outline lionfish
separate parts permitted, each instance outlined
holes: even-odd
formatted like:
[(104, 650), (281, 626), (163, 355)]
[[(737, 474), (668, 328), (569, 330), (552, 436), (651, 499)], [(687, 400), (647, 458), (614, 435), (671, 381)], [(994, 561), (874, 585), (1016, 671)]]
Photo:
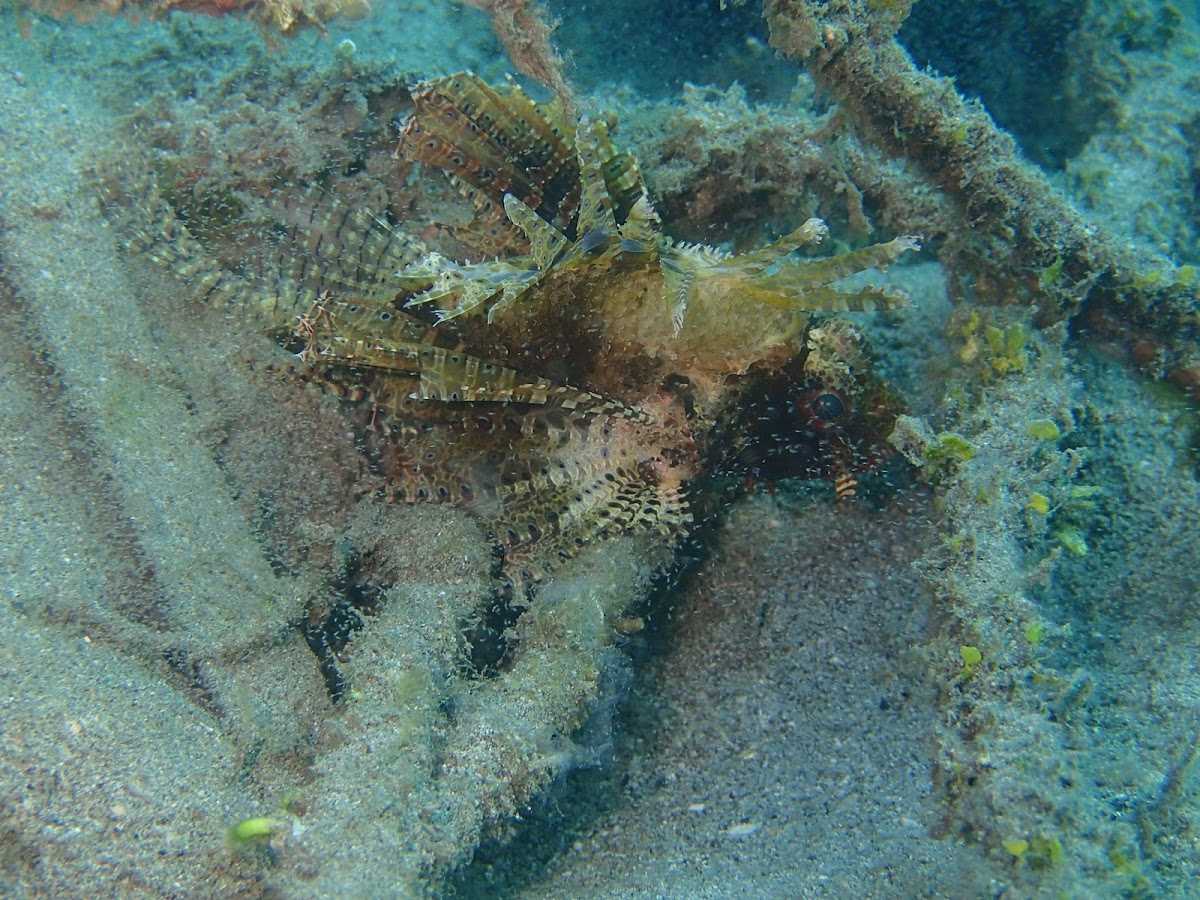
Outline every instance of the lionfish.
[[(635, 530), (677, 541), (693, 526), (691, 490), (704, 475), (770, 480), (792, 477), (832, 479), (842, 496), (854, 493), (854, 478), (882, 461), (900, 402), (872, 372), (862, 336), (844, 320), (814, 315), (895, 307), (904, 296), (876, 286), (838, 290), (839, 280), (868, 268), (882, 268), (919, 244), (910, 236), (823, 258), (799, 258), (796, 252), (819, 244), (828, 230), (816, 217), (759, 250), (737, 254), (666, 238), (634, 158), (616, 151), (603, 121), (569, 122), (549, 104), (535, 103), (513, 83), (496, 88), (466, 72), (415, 86), (398, 153), (419, 164), (446, 172), (477, 210), (471, 228), (458, 237), (475, 251), (475, 262), (453, 261), (367, 212), (312, 204), (292, 213), (288, 240), (298, 251), (286, 274), (256, 305), (288, 324), (277, 333), (318, 379), (361, 411), (364, 439), (394, 501), (455, 503), (483, 522), (510, 579), (531, 592), (544, 575), (596, 538)], [(245, 297), (251, 291), (228, 266), (201, 262), (184, 222), (165, 213), (161, 229), (144, 242), (209, 297)]]

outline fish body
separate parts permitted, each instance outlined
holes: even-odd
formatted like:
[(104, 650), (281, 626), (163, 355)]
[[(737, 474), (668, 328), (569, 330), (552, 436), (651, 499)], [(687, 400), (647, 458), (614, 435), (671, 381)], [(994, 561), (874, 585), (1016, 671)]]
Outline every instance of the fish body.
[(514, 85), (492, 87), (468, 72), (415, 86), (399, 152), (422, 170), (442, 170), (476, 210), (471, 223), (454, 235), (473, 259), (452, 260), (366, 210), (341, 208), (319, 185), (277, 204), (286, 220), (260, 248), (238, 246), (238, 268), (220, 264), (158, 195), (143, 200), (158, 228), (136, 241), (217, 300), (237, 303), (275, 322), (274, 331), (318, 379), (350, 403), (389, 496), (400, 502), (453, 502), (480, 518), (513, 578), (532, 585), (583, 546), (601, 536), (636, 531), (676, 541), (693, 527), (692, 486), (707, 476), (829, 478), (842, 496), (853, 496), (856, 475), (875, 467), (887, 452), (885, 438), (902, 405), (873, 372), (860, 334), (837, 314), (898, 306), (904, 296), (878, 287), (839, 290), (838, 281), (867, 268), (883, 268), (918, 244), (911, 236), (826, 257), (806, 257), (828, 234), (816, 217), (759, 250), (738, 254), (672, 240), (663, 233), (634, 158), (615, 150), (604, 121), (568, 122), (553, 106), (536, 104)]

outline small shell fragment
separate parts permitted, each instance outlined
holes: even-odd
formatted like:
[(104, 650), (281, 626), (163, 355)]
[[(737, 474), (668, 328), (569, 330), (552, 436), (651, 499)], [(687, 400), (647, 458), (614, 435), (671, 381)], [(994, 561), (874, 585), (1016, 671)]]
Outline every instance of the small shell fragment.
[(726, 836), (735, 839), (742, 839), (750, 836), (756, 833), (762, 826), (758, 823), (740, 823), (730, 826), (726, 831)]

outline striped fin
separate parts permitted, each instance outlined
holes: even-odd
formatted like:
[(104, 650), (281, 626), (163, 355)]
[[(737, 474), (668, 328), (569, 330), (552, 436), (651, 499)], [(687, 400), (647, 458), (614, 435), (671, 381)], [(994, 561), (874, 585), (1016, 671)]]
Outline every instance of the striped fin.
[(867, 312), (901, 306), (907, 300), (903, 293), (871, 285), (842, 291), (830, 285), (848, 276), (873, 268), (883, 268), (906, 251), (919, 249), (919, 242), (912, 236), (902, 236), (888, 242), (826, 257), (796, 261), (786, 258), (789, 253), (805, 244), (819, 242), (828, 232), (822, 220), (812, 218), (798, 229), (760, 250), (713, 263), (708, 270), (716, 276), (735, 275), (748, 276), (739, 290), (741, 299), (779, 308), (810, 312)]
[(581, 184), (581, 194), (577, 232), (577, 246), (585, 252), (591, 253), (604, 247), (618, 234), (612, 202), (604, 176), (600, 142), (604, 133), (601, 125), (584, 121), (577, 132), (577, 147)]
[(210, 229), (211, 238), (201, 240), (213, 254), (230, 257), (224, 266), (235, 270), (264, 296), (261, 304), (269, 312), (289, 312), (307, 307), (319, 294), (334, 288), (366, 295), (384, 292), (392, 270), (421, 252), (420, 242), (396, 232), (365, 209), (343, 202), (321, 185), (313, 185), (302, 188), (282, 189), (248, 212), (234, 212), (236, 218)]
[(436, 273), (428, 287), (408, 299), (406, 306), (413, 307), (432, 303), (437, 306), (438, 323), (473, 311), (499, 295), (506, 303), (523, 293), (538, 273), (538, 269), (524, 268), (504, 260), (459, 266), (436, 254), (431, 254), (398, 277), (402, 283), (408, 279), (418, 280), (426, 273)]
[(540, 203), (541, 190), (524, 172), (510, 165), (510, 146), (514, 139), (510, 113), (501, 107), (493, 90), (468, 72), (448, 78), (422, 84), (413, 93), (414, 111), (402, 128), (404, 153), (409, 157), (439, 168), (489, 192), (510, 191), (536, 205)]
[(853, 474), (849, 472), (838, 472), (834, 479), (834, 486), (836, 494), (839, 500), (846, 500), (851, 499), (857, 494), (857, 477)]
[(736, 264), (739, 271), (746, 274), (755, 274), (779, 262), (790, 253), (804, 245), (820, 243), (828, 235), (828, 227), (821, 219), (812, 217), (797, 229), (758, 250), (736, 256)]
[(681, 486), (653, 484), (639, 473), (636, 454), (630, 452), (618, 432), (593, 427), (571, 432), (571, 438), (546, 460), (543, 467), (529, 467), (506, 474), (501, 500), (504, 510), (493, 527), (494, 538), (503, 546), (509, 568), (523, 568), (536, 574), (540, 568), (567, 560), (593, 539), (625, 531), (653, 531), (667, 538), (685, 536), (693, 519)]
[[(900, 236), (886, 243), (877, 244), (828, 257), (806, 260), (796, 263), (797, 275), (806, 284), (819, 283), (828, 284), (861, 271), (874, 268), (883, 269), (905, 252), (920, 250), (919, 240), (912, 236)], [(779, 277), (786, 277), (786, 270), (782, 270)]]
[(307, 312), (298, 316), (292, 328), (292, 335), (300, 345), (299, 357), (306, 362), (321, 362), (359, 368), (370, 368), (397, 373), (416, 374), (419, 370), (419, 349), (434, 337), (430, 326), (390, 306), (357, 299), (339, 300), (323, 296), (313, 303)]
[(779, 308), (808, 312), (871, 312), (902, 307), (908, 298), (903, 293), (872, 285), (857, 287), (852, 292), (821, 284), (811, 284), (799, 277), (787, 278), (788, 274), (798, 275), (798, 273), (781, 273), (768, 279), (758, 279), (749, 282), (740, 288), (742, 300)]
[(504, 89), (494, 89), (472, 73), (468, 72), (426, 82), (413, 91), (414, 111), (403, 127), (403, 152), (411, 158), (440, 168), (489, 193), (497, 200), (505, 193), (512, 193), (549, 221), (573, 211), (573, 202), (569, 200), (577, 181), (577, 171), (569, 143), (571, 136), (544, 115), (514, 84)]
[(552, 225), (542, 219), (528, 206), (511, 194), (506, 194), (504, 198), (504, 207), (511, 221), (520, 228), (529, 241), (531, 255), (539, 270), (546, 271), (557, 260), (569, 243), (567, 238)]
[(619, 229), (622, 251), (629, 253), (657, 253), (659, 241), (658, 225), (660, 221), (647, 196), (643, 193), (631, 208), (627, 217)]
[(417, 374), (420, 370), (419, 356), (422, 345), (410, 344), (393, 344), (366, 337), (357, 336), (339, 339), (317, 349), (315, 358), (311, 360), (357, 368), (369, 368), (397, 374)]
[(261, 273), (264, 280), (282, 276), (296, 284), (298, 296), (318, 296), (326, 291), (349, 293), (369, 299), (384, 299), (393, 289), (392, 274), (427, 252), (422, 242), (393, 228), (369, 209), (359, 206), (351, 206), (320, 185), (312, 185), (296, 199), (283, 194), (269, 203), (268, 209), (288, 226), (272, 240), (273, 264)]
[(685, 315), (691, 290), (696, 274), (696, 266), (676, 253), (660, 258), (660, 267), (664, 277), (664, 283), (675, 335), (680, 333)]
[(101, 186), (101, 200), (105, 215), (119, 232), (126, 252), (144, 254), (156, 263), (171, 271), (179, 280), (196, 290), (197, 294), (210, 302), (235, 304), (252, 294), (252, 288), (245, 279), (221, 266), (195, 237), (163, 195), (151, 171), (140, 163), (136, 150), (127, 147), (122, 157), (130, 162), (129, 167), (119, 173), (121, 177)]
[(503, 257), (527, 252), (528, 247), (525, 237), (509, 218), (501, 203), (497, 202), (491, 194), (464, 181), (456, 176), (450, 175), (448, 179), (452, 187), (471, 203), (475, 214), (469, 223), (459, 226), (453, 226), (448, 229), (470, 254), (478, 258)]
[(510, 110), (542, 141), (543, 154), (540, 158), (531, 153), (517, 154), (520, 163), (525, 166), (531, 178), (541, 186), (542, 206), (535, 209), (539, 216), (560, 228), (567, 228), (574, 219), (579, 200), (578, 173), (575, 157), (570, 148), (574, 141), (574, 123), (563, 116), (560, 109), (535, 104), (519, 86), (511, 80), (503, 96)]
[(647, 424), (651, 420), (646, 413), (595, 393), (565, 385), (558, 385), (544, 378), (524, 375), (513, 369), (497, 365), (457, 350), (450, 350), (425, 344), (419, 348), (420, 384), (418, 395), (421, 399), (461, 402), (493, 401), (526, 403), (536, 405), (555, 405), (565, 409), (584, 411), (593, 414), (618, 416)]
[(340, 333), (334, 329), (322, 327), (322, 308), (315, 306), (314, 311), (300, 316), (292, 333), (303, 346), (297, 355), (305, 362), (330, 364), (352, 368), (373, 369), (396, 374), (417, 374), (420, 369), (420, 351), (424, 344), (386, 341), (367, 335), (352, 333)]
[(334, 327), (344, 334), (368, 333), (374, 335), (382, 341), (394, 343), (420, 343), (431, 339), (433, 332), (431, 326), (387, 304), (381, 304), (355, 298), (341, 300), (324, 300), (321, 305), (327, 312)]
[(140, 166), (135, 160), (120, 184), (106, 190), (106, 211), (124, 234), (128, 251), (143, 253), (172, 272), (174, 277), (193, 291), (194, 299), (237, 307), (283, 327), (289, 318), (310, 309), (321, 296), (332, 291), (379, 299), (392, 294), (394, 272), (416, 259), (425, 249), (419, 241), (396, 230), (364, 208), (350, 206), (320, 185), (280, 191), (264, 200), (253, 215), (230, 203), (210, 203), (202, 197), (195, 200), (196, 210), (185, 205), (182, 213), (164, 196), (148, 166)]
[(632, 209), (646, 194), (645, 183), (636, 159), (632, 154), (616, 152), (604, 124), (597, 121), (597, 145), (602, 164), (602, 169), (608, 192), (611, 198), (617, 220), (623, 222), (630, 214)]

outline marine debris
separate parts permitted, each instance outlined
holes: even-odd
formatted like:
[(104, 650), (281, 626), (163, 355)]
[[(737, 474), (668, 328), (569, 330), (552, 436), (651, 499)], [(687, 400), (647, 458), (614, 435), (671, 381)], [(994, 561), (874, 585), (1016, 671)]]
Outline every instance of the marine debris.
[[(1164, 835), (1146, 824), (1158, 802), (1177, 808), (1171, 782), (1146, 770), (1170, 771), (1180, 759), (1139, 742), (1170, 716), (1194, 722), (1195, 679), (1172, 660), (1159, 670), (1154, 646), (1194, 643), (1193, 629), (1163, 629), (1175, 616), (1194, 620), (1196, 542), (1194, 538), (1198, 487), (1186, 452), (1188, 415), (1090, 356), (1089, 339), (1100, 333), (1118, 356), (1141, 372), (1179, 384), (1195, 402), (1200, 323), (1194, 267), (1171, 260), (1100, 219), (1089, 219), (1037, 169), (1021, 159), (1015, 142), (946, 80), (918, 70), (894, 36), (911, 3), (766, 1), (773, 45), (806, 66), (818, 84), (836, 98), (863, 137), (913, 161), (954, 201), (959, 221), (938, 249), (957, 303), (946, 329), (955, 366), (939, 371), (943, 393), (924, 414), (945, 431), (936, 436), (925, 420), (902, 418), (894, 435), (897, 446), (935, 482), (944, 542), (920, 562), (941, 619), (928, 651), (943, 680), (944, 729), (938, 736), (934, 781), (945, 808), (942, 832), (978, 846), (995, 864), (1002, 889), (1149, 895), (1157, 884), (1170, 894), (1182, 882), (1173, 864), (1147, 867)], [(1156, 682), (1166, 683), (1172, 713), (1161, 713)], [(1105, 655), (1109, 639), (1125, 644), (1120, 654)]]
[(568, 113), (573, 115), (575, 111), (573, 94), (565, 76), (563, 59), (554, 48), (550, 39), (555, 26), (548, 21), (545, 9), (535, 0), (463, 0), (468, 4), (486, 12), (490, 18), (493, 32), (501, 42), (517, 71), (532, 78), (553, 92)]
[(764, 7), (774, 48), (798, 62), (849, 112), (859, 130), (892, 152), (915, 161), (959, 205), (961, 217), (972, 225), (969, 233), (950, 235), (940, 254), (953, 279), (958, 272), (984, 290), (990, 284), (995, 302), (1015, 298), (1038, 308), (1039, 322), (1073, 318), (1083, 309), (1090, 328), (1107, 330), (1132, 345), (1141, 339), (1151, 345), (1132, 359), (1156, 377), (1171, 379), (1194, 393), (1200, 383), (1200, 287), (1187, 269), (1146, 246), (1139, 246), (1083, 213), (1033, 165), (1023, 160), (1012, 137), (998, 127), (983, 107), (963, 100), (951, 80), (918, 69), (894, 35), (913, 3), (908, 0), (892, 3), (851, 0), (825, 4), (804, 0), (767, 0)]

